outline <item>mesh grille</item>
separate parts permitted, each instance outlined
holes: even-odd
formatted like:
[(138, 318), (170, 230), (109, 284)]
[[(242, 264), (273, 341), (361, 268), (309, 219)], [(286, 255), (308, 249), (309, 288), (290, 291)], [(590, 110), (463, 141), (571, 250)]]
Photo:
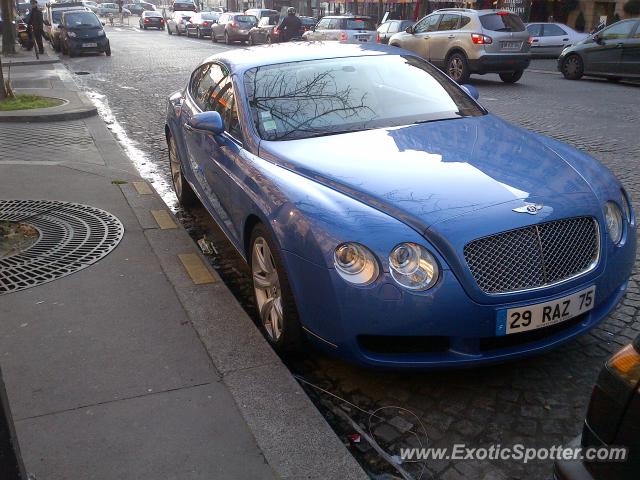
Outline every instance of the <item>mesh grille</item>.
[(472, 241), (464, 247), (465, 259), (478, 286), (486, 293), (503, 293), (539, 287), (555, 283), (587, 271), (594, 265), (599, 253), (599, 234), (596, 221), (590, 217), (577, 217), (513, 230)]

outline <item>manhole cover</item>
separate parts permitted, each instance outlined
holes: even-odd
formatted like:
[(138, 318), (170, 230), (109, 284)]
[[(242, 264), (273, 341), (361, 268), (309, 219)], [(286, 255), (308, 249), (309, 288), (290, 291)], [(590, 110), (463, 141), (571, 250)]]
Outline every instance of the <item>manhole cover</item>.
[(0, 221), (18, 222), (29, 225), (37, 229), (40, 235), (38, 240), (26, 250), (0, 259), (0, 295), (28, 288), (45, 283), (81, 270), (103, 258), (117, 246), (124, 233), (124, 227), (117, 218), (105, 211), (86, 205), (64, 202), (40, 200), (0, 200)]

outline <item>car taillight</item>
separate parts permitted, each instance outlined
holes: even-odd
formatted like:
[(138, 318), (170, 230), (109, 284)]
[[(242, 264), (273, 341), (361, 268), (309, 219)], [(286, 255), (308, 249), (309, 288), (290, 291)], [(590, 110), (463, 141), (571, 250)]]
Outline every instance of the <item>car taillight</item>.
[(381, 38), (379, 32), (377, 32), (376, 35), (376, 41), (377, 43), (381, 43)]
[(279, 31), (277, 27), (276, 27), (272, 30), (272, 34), (275, 35), (279, 35), (280, 32)]
[(531, 36), (529, 36), (527, 42), (530, 46), (532, 45), (533, 41), (533, 37)]
[(205, 27), (206, 27), (210, 24), (207, 22), (203, 22), (202, 26), (203, 25)]
[(472, 33), (471, 35), (473, 43), (476, 44), (482, 45), (487, 44), (491, 44), (492, 42), (492, 38), (488, 36), (482, 34)]
[(613, 372), (621, 379), (632, 387), (635, 387), (640, 381), (640, 353), (635, 349), (633, 345), (628, 345), (613, 356), (606, 364), (606, 368)]
[(160, 23), (164, 23), (164, 20), (162, 19), (160, 19)]
[(230, 22), (229, 26), (230, 25), (232, 27), (236, 28), (238, 27), (238, 23), (234, 21), (235, 22)]
[(151, 21), (149, 19), (145, 18), (144, 21), (144, 23), (148, 23)]
[(347, 41), (347, 33), (344, 31), (342, 31), (341, 34), (340, 41), (345, 42)]
[(501, 12), (497, 12), (497, 15), (501, 16), (505, 16), (509, 15), (509, 12), (503, 11), (499, 11)]

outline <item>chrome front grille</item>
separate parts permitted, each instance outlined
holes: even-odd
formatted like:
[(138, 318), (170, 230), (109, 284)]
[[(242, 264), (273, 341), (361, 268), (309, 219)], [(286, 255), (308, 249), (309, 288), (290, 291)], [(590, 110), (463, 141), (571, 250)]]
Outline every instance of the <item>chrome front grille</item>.
[(584, 273), (594, 268), (598, 260), (600, 247), (598, 223), (591, 217), (575, 217), (517, 229), (478, 239), (467, 244), (462, 252), (473, 276), (481, 290), (487, 293), (496, 294), (512, 292), (552, 285)]

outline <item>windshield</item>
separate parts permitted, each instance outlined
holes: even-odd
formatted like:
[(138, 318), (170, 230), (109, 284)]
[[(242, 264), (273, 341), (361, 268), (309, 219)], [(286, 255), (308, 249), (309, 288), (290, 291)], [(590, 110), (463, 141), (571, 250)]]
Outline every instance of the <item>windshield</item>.
[(215, 14), (209, 13), (202, 13), (201, 15), (201, 19), (206, 20), (212, 21), (217, 19), (219, 16)]
[(244, 72), (244, 83), (253, 119), (260, 137), (266, 140), (288, 140), (385, 127), (481, 115), (486, 113), (454, 83), (435, 67), (414, 56), (378, 55), (305, 61), (257, 67)]
[(145, 17), (161, 17), (161, 15), (159, 12), (153, 11), (145, 11), (143, 13)]
[(94, 13), (88, 12), (75, 12), (71, 13), (67, 12), (64, 17), (64, 21), (65, 25), (71, 28), (80, 27), (102, 27), (101, 23)]
[(511, 13), (499, 12), (497, 13), (484, 15), (480, 17), (480, 21), (484, 29), (495, 31), (520, 32), (525, 31), (525, 26), (520, 17)]
[(376, 30), (376, 26), (372, 20), (368, 18), (355, 18), (351, 19), (346, 19), (346, 30)]

